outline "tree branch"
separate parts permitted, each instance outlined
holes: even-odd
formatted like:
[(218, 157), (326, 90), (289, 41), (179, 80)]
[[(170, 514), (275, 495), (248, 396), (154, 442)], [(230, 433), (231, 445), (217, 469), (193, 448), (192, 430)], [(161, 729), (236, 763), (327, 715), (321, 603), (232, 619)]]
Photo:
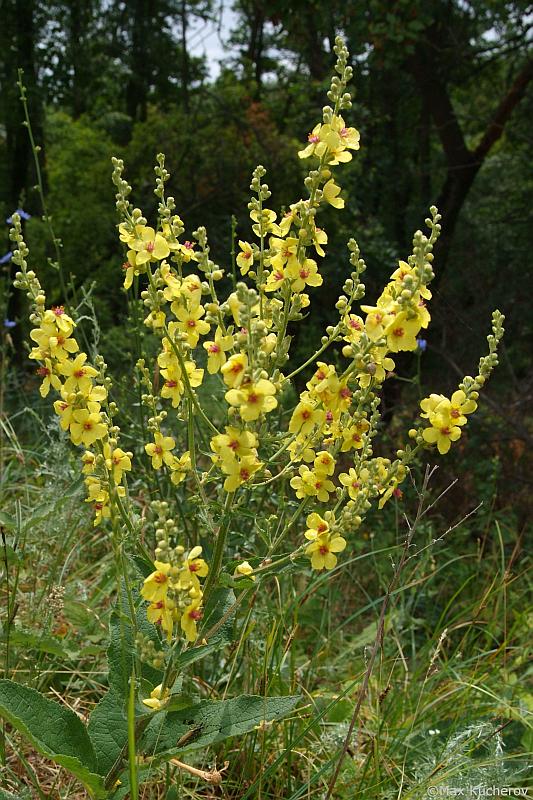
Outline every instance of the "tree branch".
[(501, 137), (505, 126), (511, 115), (514, 109), (523, 97), (527, 88), (533, 77), (533, 58), (530, 58), (517, 76), (510, 89), (500, 103), (479, 144), (474, 151), (474, 157), (477, 162), (481, 163), (497, 140)]

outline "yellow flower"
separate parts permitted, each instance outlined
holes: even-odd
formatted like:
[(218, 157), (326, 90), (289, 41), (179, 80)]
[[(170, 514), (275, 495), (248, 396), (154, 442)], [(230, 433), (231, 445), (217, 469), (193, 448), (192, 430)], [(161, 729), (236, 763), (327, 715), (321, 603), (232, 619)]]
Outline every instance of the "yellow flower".
[(309, 445), (309, 441), (304, 438), (298, 436), (287, 448), (290, 455), (291, 461), (300, 461), (302, 460), (310, 463), (314, 460), (316, 453)]
[(221, 370), (225, 384), (232, 388), (236, 388), (240, 386), (245, 375), (245, 371), (248, 365), (248, 359), (246, 354), (242, 353), (237, 353), (229, 358), (226, 363), (222, 366)]
[(155, 330), (160, 329), (164, 327), (166, 322), (166, 316), (164, 311), (160, 310), (152, 310), (144, 320), (144, 324), (148, 327), (150, 327)]
[(317, 513), (314, 512), (307, 516), (306, 523), (308, 527), (304, 534), (305, 537), (309, 540), (316, 540), (321, 535), (329, 531), (329, 523)]
[[(170, 640), (174, 624), (174, 620), (172, 610), (169, 606), (166, 598), (160, 600), (151, 602), (146, 611), (148, 621), (155, 625), (160, 625), (162, 629), (167, 633), (167, 639)], [(147, 705), (148, 705), (148, 701), (142, 701)]]
[(343, 441), (340, 451), (345, 452), (353, 448), (355, 449), (359, 449), (363, 447), (363, 435), (369, 428), (369, 424), (367, 420), (361, 420), (342, 431)]
[(279, 268), (273, 270), (268, 274), (266, 283), (264, 286), (264, 292), (271, 292), (279, 290), (286, 278), (286, 276), (283, 268)]
[(248, 421), (257, 420), (262, 413), (268, 413), (277, 407), (278, 403), (275, 397), (276, 390), (274, 385), (269, 381), (265, 379), (261, 379), (255, 383), (248, 383), (243, 385), (238, 389), (231, 389), (225, 394), (225, 398), (228, 403), (233, 406), (239, 406), (239, 411), (243, 420)]
[(322, 476), (331, 476), (335, 470), (335, 460), (331, 454), (327, 451), (323, 450), (323, 451), (318, 452), (314, 461), (314, 470), (317, 475)]
[(197, 345), (200, 335), (204, 335), (210, 331), (210, 324), (201, 319), (205, 313), (204, 307), (200, 305), (194, 308), (188, 309), (180, 305), (174, 313), (179, 321), (178, 325), (178, 329), (182, 332), (186, 334), (188, 344), (193, 348)]
[(301, 465), (299, 469), (299, 475), (292, 478), (290, 484), (292, 488), (296, 490), (296, 496), (300, 499), (307, 496), (315, 496), (321, 502), (328, 502), (330, 494), (335, 491), (335, 487), (331, 480), (322, 474), (317, 474), (314, 470), (310, 470), (307, 466)]
[(58, 376), (54, 372), (54, 367), (49, 359), (44, 359), (44, 364), (36, 370), (37, 374), (42, 378), (42, 383), (40, 387), (40, 393), (43, 398), (48, 396), (51, 386), (57, 391), (61, 391), (61, 382)]
[(477, 403), (473, 400), (467, 398), (463, 390), (456, 390), (451, 397), (449, 411), (450, 417), (453, 421), (454, 425), (459, 426), (464, 426), (467, 422), (466, 415), (473, 413), (477, 408)]
[(325, 417), (325, 411), (321, 409), (317, 409), (315, 405), (302, 396), (300, 401), (294, 410), (290, 421), (288, 429), (290, 433), (300, 433), (305, 436), (312, 430), (315, 425), (319, 427), (323, 424)]
[(162, 695), (162, 683), (153, 689), (148, 699), (143, 699), (142, 703), (153, 710), (159, 710), (165, 706), (170, 695), (170, 691), (168, 687)]
[(314, 155), (320, 158), (325, 149), (325, 145), (321, 139), (320, 135), (322, 124), (318, 123), (308, 135), (308, 145), (302, 150), (298, 151), (298, 155), (300, 159), (305, 159)]
[(145, 450), (152, 460), (152, 465), (154, 469), (158, 469), (162, 467), (163, 462), (168, 465), (172, 464), (174, 457), (170, 451), (175, 447), (175, 440), (171, 437), (164, 437), (160, 432), (155, 432), (154, 437), (154, 442), (145, 445)]
[(356, 343), (360, 338), (365, 329), (365, 325), (361, 317), (353, 314), (349, 314), (344, 317), (343, 321), (346, 333), (344, 340), (350, 343)]
[(246, 275), (253, 263), (254, 259), (254, 252), (252, 247), (247, 241), (239, 241), (240, 253), (237, 255), (236, 262), (240, 269), (242, 275)]
[(184, 385), (182, 381), (182, 373), (177, 361), (171, 364), (168, 368), (161, 370), (161, 375), (165, 379), (160, 393), (162, 398), (168, 399), (172, 399), (172, 405), (175, 409), (179, 404), (183, 395), (184, 389)]
[(391, 316), (393, 307), (389, 298), (385, 299), (380, 298), (376, 306), (361, 305), (361, 309), (366, 315), (365, 326), (365, 330), (368, 336), (372, 341), (376, 341), (384, 336), (385, 329), (391, 320)]
[(317, 263), (312, 259), (306, 259), (303, 265), (297, 262), (292, 264), (287, 265), (286, 272), (286, 276), (291, 279), (291, 289), (295, 292), (302, 292), (307, 285), (315, 287), (322, 285), (323, 281), (322, 277), (318, 272)]
[(222, 469), (227, 472), (225, 465), (230, 465), (235, 458), (240, 458), (250, 455), (255, 452), (254, 448), (257, 447), (257, 437), (251, 432), (229, 426), (225, 428), (226, 434), (219, 434), (212, 438), (210, 443), (213, 451), (216, 455), (213, 460), (220, 458), (222, 465)]
[(356, 128), (350, 127), (346, 127), (344, 120), (340, 115), (332, 118), (331, 128), (336, 131), (339, 136), (343, 146), (348, 149), (359, 150), (360, 146), (360, 135)]
[(63, 306), (55, 306), (48, 310), (46, 310), (43, 316), (43, 323), (48, 324), (55, 324), (60, 331), (62, 331), (65, 336), (70, 336), (76, 324), (70, 316), (66, 314)]
[(89, 485), (89, 495), (85, 502), (92, 503), (94, 515), (95, 515), (93, 523), (95, 527), (102, 522), (102, 520), (110, 517), (111, 513), (109, 505), (109, 494), (100, 485), (98, 481)]
[(169, 465), (171, 472), (171, 480), (173, 484), (178, 485), (186, 478), (187, 472), (191, 470), (192, 466), (190, 451), (186, 451), (180, 458), (173, 458)]
[(298, 248), (298, 239), (293, 237), (285, 238), (270, 237), (270, 247), (273, 252), (270, 257), (270, 262), (271, 266), (274, 271), (283, 271), (284, 267), (289, 266), (298, 266), (298, 261), (296, 256)]
[(148, 262), (153, 261), (161, 260), (167, 257), (170, 253), (170, 249), (167, 241), (160, 233), (156, 233), (152, 227), (138, 225), (136, 228), (136, 237), (131, 243), (132, 250), (135, 251), (135, 265), (142, 265)]
[(227, 474), (224, 484), (224, 490), (229, 493), (235, 491), (240, 486), (250, 480), (254, 473), (258, 471), (262, 466), (262, 462), (258, 461), (255, 454), (245, 456), (239, 460), (234, 458), (230, 461), (224, 462), (224, 470)]
[(58, 328), (56, 321), (52, 323), (46, 323), (43, 316), (40, 327), (32, 330), (29, 336), (38, 344), (38, 348), (33, 348), (29, 357), (44, 361), (44, 356), (50, 356), (61, 361), (67, 359), (69, 355), (80, 349), (75, 339), (69, 338), (71, 331), (66, 332)]
[(190, 262), (191, 260), (198, 261), (198, 256), (194, 249), (194, 243), (187, 240), (183, 243), (178, 243), (177, 248), (176, 248), (180, 254), (183, 262), (186, 263)]
[(430, 417), (431, 414), (435, 412), (435, 410), (439, 404), (443, 402), (445, 403), (447, 399), (444, 395), (440, 395), (433, 393), (428, 397), (423, 399), (420, 404), (422, 410), (421, 417), (426, 419)]
[(193, 599), (190, 605), (186, 607), (180, 621), (181, 627), (184, 632), (186, 637), (189, 642), (193, 642), (197, 637), (197, 623), (202, 617), (202, 612), (200, 608), (202, 600), (201, 593), (199, 596)]
[(336, 534), (324, 533), (320, 535), (306, 547), (305, 554), (311, 557), (311, 564), (312, 568), (318, 570), (334, 568), (337, 562), (337, 558), (335, 553), (342, 552), (346, 546), (346, 539)]
[(95, 467), (95, 461), (96, 457), (94, 453), (90, 451), (86, 451), (81, 459), (83, 465), (82, 472), (85, 474), (90, 474), (94, 471)]
[(112, 472), (115, 484), (121, 484), (123, 473), (131, 470), (131, 463), (132, 453), (126, 453), (120, 448), (114, 448), (112, 453), (109, 445), (104, 445), (104, 454), (106, 458), (106, 466), (109, 471)]
[(447, 410), (443, 410), (430, 415), (431, 427), (424, 429), (422, 434), (425, 441), (431, 444), (436, 444), (440, 454), (446, 454), (449, 450), (452, 442), (457, 441), (461, 435), (461, 428), (457, 426)]
[(140, 595), (147, 601), (153, 603), (166, 600), (169, 587), (169, 574), (171, 567), (170, 563), (154, 561), (155, 570), (144, 580)]
[(340, 186), (336, 185), (333, 179), (331, 179), (323, 186), (323, 196), (326, 201), (335, 208), (340, 209), (344, 208), (345, 204), (344, 200), (339, 195), (341, 190)]
[(179, 579), (180, 586), (184, 589), (192, 587), (199, 589), (200, 584), (199, 577), (205, 577), (208, 573), (208, 565), (200, 556), (202, 552), (202, 546), (195, 546), (184, 559), (184, 569), (180, 572)]
[(67, 377), (64, 386), (65, 392), (74, 392), (78, 391), (87, 396), (93, 387), (93, 379), (98, 373), (95, 368), (85, 363), (87, 359), (87, 354), (82, 352), (73, 360), (68, 360), (60, 363), (58, 367), (60, 373)]
[(54, 402), (54, 410), (59, 417), (60, 427), (65, 431), (69, 429), (72, 419), (72, 415), (75, 408), (74, 401), (75, 403), (75, 394), (65, 392), (63, 388), (61, 391), (61, 399)]
[(265, 235), (269, 233), (273, 233), (277, 235), (281, 233), (279, 226), (275, 222), (277, 215), (273, 210), (263, 209), (261, 213), (258, 211), (253, 211), (249, 214), (251, 218), (256, 224), (251, 227), (253, 231), (259, 238), (261, 234)]
[(378, 504), (378, 508), (382, 509), (386, 503), (393, 495), (398, 499), (402, 499), (402, 491), (398, 488), (400, 483), (402, 483), (406, 475), (406, 469), (403, 465), (399, 465), (396, 475), (391, 478), (388, 486), (385, 486), (380, 489), (381, 497)]
[(358, 475), (354, 468), (350, 468), (348, 473), (341, 473), (339, 476), (340, 483), (347, 488), (350, 498), (354, 500), (359, 498), (369, 478), (369, 473), (367, 469), (363, 468)]
[(107, 434), (107, 427), (102, 421), (100, 413), (92, 413), (87, 409), (78, 409), (73, 411), (70, 426), (70, 433), (72, 442), (76, 445), (82, 444), (86, 447), (92, 444), (98, 439), (104, 438)]
[(253, 574), (253, 568), (248, 561), (244, 561), (237, 565), (234, 572), (234, 576), (237, 577), (242, 575), (250, 578), (255, 582), (256, 578)]
[(384, 330), (384, 334), (387, 338), (387, 344), (390, 352), (409, 351), (414, 351), (417, 347), (416, 337), (420, 330), (421, 324), (417, 315), (409, 318), (407, 312), (400, 312), (397, 316), (392, 319)]
[(224, 335), (220, 327), (217, 327), (215, 334), (214, 341), (203, 342), (203, 346), (207, 352), (208, 356), (207, 369), (210, 374), (214, 374), (220, 371), (221, 367), (226, 363), (226, 357), (225, 353), (233, 347), (233, 337), (230, 335)]
[(328, 237), (325, 231), (315, 226), (313, 229), (313, 243), (317, 254), (321, 256), (325, 256), (325, 252), (322, 246), (328, 242)]
[(372, 380), (380, 383), (384, 381), (387, 376), (387, 372), (394, 370), (395, 364), (393, 360), (386, 355), (387, 349), (386, 345), (381, 347), (377, 346), (373, 347), (370, 353), (372, 360), (369, 364), (358, 364), (357, 378), (361, 387), (365, 388), (369, 386)]

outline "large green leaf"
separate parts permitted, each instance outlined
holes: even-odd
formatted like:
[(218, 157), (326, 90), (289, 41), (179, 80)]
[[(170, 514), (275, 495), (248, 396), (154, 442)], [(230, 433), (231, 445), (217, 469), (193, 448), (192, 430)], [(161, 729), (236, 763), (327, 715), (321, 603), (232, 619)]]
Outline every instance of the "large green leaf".
[(268, 698), (244, 695), (233, 699), (221, 701), (202, 701), (188, 708), (168, 713), (163, 717), (155, 716), (145, 735), (144, 746), (145, 752), (164, 755), (166, 759), (184, 751), (205, 747), (233, 736), (240, 736), (252, 730), (264, 722), (270, 722), (283, 717), (290, 713), (300, 699), (296, 696)]
[(0, 680), (0, 715), (29, 740), (38, 752), (65, 768), (75, 776), (98, 798), (106, 798), (102, 777), (97, 774), (97, 759), (86, 728), (76, 714), (69, 709), (44, 697), (35, 690), (8, 680)]
[(102, 775), (106, 775), (110, 770), (127, 743), (127, 714), (125, 700), (112, 688), (106, 694), (94, 708), (89, 718), (88, 731), (97, 759), (97, 772)]
[[(105, 775), (112, 767), (127, 742), (127, 724), (126, 703), (135, 655), (135, 637), (130, 621), (126, 595), (124, 591), (111, 617), (110, 628), (110, 639), (107, 653), (109, 670), (108, 676), (109, 690), (93, 710), (90, 716), (88, 730), (96, 754), (99, 774)], [(146, 619), (145, 604), (143, 603), (136, 610), (136, 623), (138, 631), (153, 639), (159, 650), (161, 646), (155, 627)], [(157, 685), (162, 681), (163, 673), (146, 664), (142, 664), (142, 675), (152, 686)]]

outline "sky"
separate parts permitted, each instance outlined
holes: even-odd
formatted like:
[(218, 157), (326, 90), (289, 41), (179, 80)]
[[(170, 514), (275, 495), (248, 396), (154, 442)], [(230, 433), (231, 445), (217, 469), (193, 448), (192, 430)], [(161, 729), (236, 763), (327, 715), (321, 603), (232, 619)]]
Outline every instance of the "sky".
[(221, 2), (216, 14), (217, 22), (205, 22), (198, 20), (197, 24), (192, 26), (188, 38), (188, 51), (193, 55), (206, 56), (211, 78), (216, 78), (220, 71), (220, 62), (227, 54), (224, 49), (224, 43), (229, 36), (230, 31), (237, 19), (236, 15), (227, 3)]

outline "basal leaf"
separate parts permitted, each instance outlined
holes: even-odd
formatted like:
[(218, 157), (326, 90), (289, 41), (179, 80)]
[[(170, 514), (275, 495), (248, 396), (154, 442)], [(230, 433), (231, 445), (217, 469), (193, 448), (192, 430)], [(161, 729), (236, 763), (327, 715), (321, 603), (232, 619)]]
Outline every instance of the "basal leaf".
[(39, 753), (65, 768), (91, 790), (96, 798), (106, 798), (102, 777), (97, 774), (97, 759), (86, 728), (76, 714), (69, 709), (45, 697), (33, 689), (21, 685), (9, 680), (0, 680), (0, 715), (22, 734), (35, 748)]

